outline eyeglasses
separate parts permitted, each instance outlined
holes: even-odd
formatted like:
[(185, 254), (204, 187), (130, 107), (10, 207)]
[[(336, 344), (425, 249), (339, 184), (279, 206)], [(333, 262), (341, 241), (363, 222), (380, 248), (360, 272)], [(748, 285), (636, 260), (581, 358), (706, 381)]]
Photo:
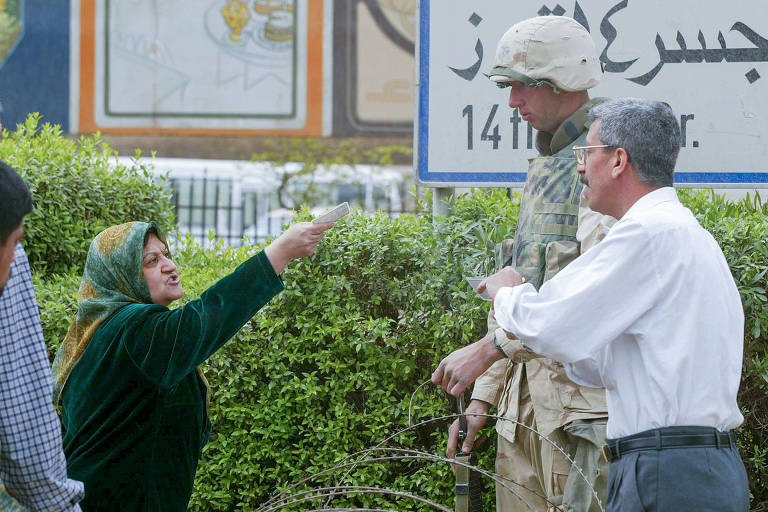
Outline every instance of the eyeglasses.
[(593, 145), (591, 146), (575, 146), (572, 148), (574, 152), (575, 158), (578, 164), (583, 165), (585, 164), (588, 150), (591, 149), (601, 148), (618, 147), (614, 145)]

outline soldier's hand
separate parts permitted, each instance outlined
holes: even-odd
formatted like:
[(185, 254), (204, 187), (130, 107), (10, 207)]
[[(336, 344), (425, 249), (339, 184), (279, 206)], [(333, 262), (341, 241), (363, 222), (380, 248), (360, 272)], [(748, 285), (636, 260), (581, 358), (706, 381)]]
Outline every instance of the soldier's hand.
[[(464, 443), (460, 449), (465, 454), (470, 452), (474, 445), (477, 432), (487, 423), (487, 417), (473, 415), (476, 414), (488, 414), (491, 405), (481, 400), (472, 400), (465, 410), (465, 414), (467, 421), (467, 434)], [(457, 452), (459, 425), (458, 417), (450, 426), (448, 432), (448, 442), (446, 450), (446, 457), (450, 459), (454, 458)], [(452, 468), (455, 473), (455, 467), (452, 463)]]
[(502, 354), (492, 344), (493, 333), (489, 333), (481, 340), (457, 350), (445, 357), (431, 376), (431, 381), (452, 396), (458, 396), (496, 361), (502, 358)]

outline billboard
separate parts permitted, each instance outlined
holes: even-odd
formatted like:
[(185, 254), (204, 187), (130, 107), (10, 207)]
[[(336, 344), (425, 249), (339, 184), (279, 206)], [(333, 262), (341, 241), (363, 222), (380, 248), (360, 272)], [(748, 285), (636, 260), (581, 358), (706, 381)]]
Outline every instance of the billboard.
[(2, 122), (5, 128), (10, 129), (25, 120), (29, 112), (40, 112), (44, 121), (60, 124), (65, 131), (69, 128), (68, 102), (70, 93), (69, 83), (70, 69), (70, 2), (38, 0), (0, 0), (0, 101), (2, 105)]
[(414, 76), (414, 43), (417, 33), (416, 8), (417, 0), (335, 0), (334, 7), (333, 53), (333, 135), (362, 136), (400, 136), (413, 134)]
[(575, 18), (592, 34), (605, 69), (602, 83), (589, 91), (592, 97), (632, 96), (667, 101), (679, 117), (682, 131), (682, 144), (675, 180), (679, 185), (728, 187), (767, 186), (768, 145), (762, 143), (768, 136), (768, 92), (768, 54), (768, 7), (758, 0), (740, 0), (732, 2), (646, 0), (642, 2), (593, 0), (553, 3), (530, 0), (504, 1), (420, 0), (419, 19), (420, 28), (417, 52), (418, 98), (414, 145), (420, 181), (438, 186), (523, 186), (529, 158), (536, 156), (533, 128), (508, 106), (508, 90), (496, 88), (483, 74), (492, 67), (497, 42), (503, 33), (517, 21), (539, 15), (561, 15)]
[(167, 135), (323, 135), (401, 137), (413, 134), (414, 78), (417, 0), (165, 0), (72, 0), (49, 2), (42, 0), (0, 0), (0, 100), (3, 106), (2, 117), (7, 127), (23, 121), (30, 112), (40, 112), (45, 120), (62, 125), (64, 132)]
[(322, 59), (323, 1), (293, 0), (211, 0), (195, 2), (172, 0), (157, 2), (146, 0), (81, 0), (79, 131), (162, 133), (228, 133), (267, 131), (271, 134), (321, 134), (323, 68)]

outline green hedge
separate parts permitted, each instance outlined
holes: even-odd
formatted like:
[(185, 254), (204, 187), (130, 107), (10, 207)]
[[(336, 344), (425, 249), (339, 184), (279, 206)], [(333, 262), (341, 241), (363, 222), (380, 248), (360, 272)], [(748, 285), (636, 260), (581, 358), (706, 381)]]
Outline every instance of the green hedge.
[[(205, 372), (214, 390), (211, 412), (214, 429), (211, 442), (205, 447), (192, 501), (191, 510), (249, 510), (268, 499), (276, 489), (338, 463), (343, 456), (373, 446), (406, 426), (411, 395), (446, 353), (483, 335), (487, 305), (463, 282), (462, 275), (482, 263), (479, 259), (462, 257), (477, 225), (454, 219), (444, 225), (444, 238), (438, 243), (430, 218), (406, 216), (393, 220), (382, 214), (373, 216), (351, 215), (330, 232), (312, 259), (293, 262), (282, 276), (289, 287), (266, 307), (208, 362)], [(454, 484), (448, 465), (415, 460), (364, 465), (349, 477), (350, 485), (377, 485), (430, 497), (450, 506)], [(252, 253), (251, 247), (201, 249), (188, 238), (174, 252), (189, 299), (194, 297)], [(36, 281), (45, 324), (51, 352), (64, 334), (73, 308), (73, 293), (62, 301), (67, 286), (76, 287), (78, 277), (72, 274)], [(397, 439), (397, 446), (444, 454), (444, 421), (425, 426)], [(415, 397), (414, 418), (421, 419), (453, 413), (453, 403), (429, 386)], [(393, 502), (370, 496), (351, 502), (338, 498), (335, 502), (371, 506)], [(414, 509), (414, 501), (398, 501), (397, 510)], [(476, 212), (476, 204), (464, 201), (466, 213)], [(516, 205), (499, 203), (512, 216)], [(488, 453), (485, 466), (493, 467)]]
[(25, 238), (31, 264), (36, 271), (60, 273), (72, 267), (81, 268), (91, 240), (104, 228), (129, 220), (155, 220), (166, 229), (173, 227), (173, 208), (169, 194), (161, 181), (153, 181), (150, 174), (142, 164), (132, 169), (117, 165), (109, 158), (116, 154), (95, 135), (75, 141), (64, 139), (59, 125), (41, 124), (39, 114), (31, 114), (23, 124), (19, 124), (14, 132), (4, 130), (0, 145), (0, 158), (15, 168), (29, 184), (34, 198), (34, 211), (25, 218)]
[(696, 215), (700, 223), (711, 232), (721, 246), (739, 289), (745, 313), (745, 334), (744, 357), (742, 380), (739, 392), (739, 401), (745, 421), (738, 435), (741, 454), (747, 468), (753, 498), (752, 510), (768, 510), (768, 305), (766, 277), (768, 270), (768, 204), (762, 204), (759, 194), (736, 203), (710, 193), (683, 191), (681, 195), (684, 201)]
[[(436, 238), (430, 215), (390, 219), (383, 215), (352, 215), (337, 224), (312, 258), (292, 263), (283, 276), (288, 287), (211, 359), (205, 370), (214, 390), (212, 405), (213, 436), (203, 453), (191, 506), (192, 510), (254, 510), (275, 492), (311, 473), (332, 467), (345, 456), (374, 445), (407, 426), (409, 398), (446, 353), (483, 335), (487, 304), (477, 299), (460, 276), (493, 266), (491, 246), (507, 235), (517, 213), (517, 197), (511, 202), (498, 190), (459, 199), (454, 217), (441, 225), (441, 239)], [(761, 205), (751, 201), (734, 204), (706, 194), (680, 191), (682, 197), (722, 245), (740, 289), (747, 317), (744, 374), (739, 400), (747, 421), (739, 432), (740, 447), (749, 472), (754, 511), (768, 501), (765, 422), (768, 418), (768, 343), (768, 303), (765, 285), (768, 257), (764, 242), (768, 225)], [(452, 507), (452, 475), (445, 464), (414, 460), (365, 464), (351, 474), (349, 485), (372, 485), (414, 493)], [(201, 250), (188, 239), (175, 254), (190, 299), (253, 252), (248, 247)], [(73, 307), (72, 296), (61, 299), (77, 286), (77, 275), (49, 277), (37, 282), (46, 334), (53, 347), (63, 335)], [(439, 454), (444, 453), (444, 422), (437, 422), (398, 437), (391, 445)], [(414, 417), (422, 419), (453, 413), (452, 402), (429, 386), (415, 396)], [(413, 500), (366, 496), (351, 500), (336, 498), (334, 505), (410, 510), (419, 508)], [(484, 454), (484, 467), (493, 468), (491, 452)], [(492, 491), (485, 493), (491, 510)]]
[[(481, 261), (464, 257), (471, 234), (459, 217), (446, 224), (442, 241), (436, 239), (430, 218), (406, 216), (393, 220), (382, 214), (349, 216), (330, 232), (312, 259), (294, 262), (283, 276), (289, 288), (271, 303), (252, 323), (210, 361), (207, 373), (216, 390), (213, 412), (217, 419), (216, 436), (205, 449), (193, 500), (194, 510), (227, 510), (234, 506), (250, 509), (263, 502), (275, 489), (337, 464), (343, 456), (374, 446), (407, 426), (410, 396), (428, 377), (442, 356), (484, 334), (487, 307), (461, 278)], [(453, 479), (447, 464), (413, 460), (364, 465), (349, 476), (348, 485), (372, 485), (414, 493), (452, 506)], [(396, 446), (444, 454), (444, 423), (434, 423), (397, 438)], [(434, 392), (430, 384), (428, 392), (416, 395), (414, 415), (419, 419), (451, 414), (453, 401)], [(391, 501), (370, 497), (351, 501), (336, 499), (336, 506), (393, 507)], [(415, 510), (414, 501), (395, 500), (397, 510)]]
[[(399, 217), (351, 215), (338, 223), (311, 259), (293, 262), (283, 275), (288, 287), (211, 359), (205, 369), (214, 390), (211, 413), (215, 431), (203, 454), (191, 506), (192, 510), (252, 510), (282, 488), (308, 475), (331, 467), (353, 452), (372, 447), (407, 426), (409, 398), (445, 354), (483, 335), (487, 307), (462, 280), (462, 275), (487, 273), (494, 268), (494, 245), (513, 233), (520, 197), (509, 198), (497, 189), (459, 198), (451, 218), (441, 223), (436, 237), (428, 197), (421, 215)], [(35, 283), (49, 351), (54, 354), (75, 312), (75, 295), (89, 242), (98, 231), (109, 225), (130, 220), (156, 220), (167, 227), (172, 221), (169, 199), (162, 187), (149, 182), (146, 172), (120, 168), (109, 171), (110, 150), (96, 137), (67, 142), (56, 126), (40, 125), (36, 115), (0, 140), (0, 157), (15, 166), (31, 182), (37, 209), (28, 217), (26, 246), (35, 267)], [(739, 431), (740, 448), (750, 477), (753, 511), (768, 507), (768, 303), (765, 277), (768, 267), (766, 207), (756, 199), (734, 203), (703, 193), (680, 191), (681, 196), (721, 244), (738, 283), (746, 313), (745, 360), (739, 400), (747, 422)], [(452, 507), (453, 479), (447, 464), (418, 459), (363, 463), (347, 479), (349, 485), (369, 485), (415, 493)], [(249, 247), (201, 249), (188, 239), (174, 249), (188, 298), (192, 298), (251, 254)], [(445, 422), (433, 422), (398, 436), (390, 445), (443, 454)], [(414, 398), (416, 420), (451, 414), (454, 404), (428, 384)], [(411, 499), (368, 496), (335, 499), (334, 505), (405, 510), (426, 509)], [(483, 455), (484, 467), (492, 468), (492, 452)], [(492, 509), (493, 496), (486, 492), (488, 509)]]

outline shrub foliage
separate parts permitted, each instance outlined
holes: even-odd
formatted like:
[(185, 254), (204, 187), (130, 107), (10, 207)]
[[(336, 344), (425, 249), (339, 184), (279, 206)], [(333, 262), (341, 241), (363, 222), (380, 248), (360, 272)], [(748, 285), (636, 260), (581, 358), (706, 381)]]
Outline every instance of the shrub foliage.
[[(214, 391), (211, 412), (214, 430), (198, 470), (191, 510), (252, 510), (271, 496), (308, 475), (332, 468), (349, 455), (374, 446), (407, 427), (411, 394), (428, 379), (441, 357), (484, 334), (487, 307), (462, 280), (462, 275), (487, 273), (494, 269), (494, 246), (514, 233), (519, 197), (508, 198), (504, 191), (481, 191), (457, 199), (452, 218), (433, 224), (428, 203), (420, 216), (352, 215), (336, 223), (312, 258), (293, 262), (283, 275), (288, 288), (254, 317), (204, 368)], [(172, 220), (168, 197), (142, 173), (109, 168), (109, 150), (100, 146), (98, 138), (63, 141), (57, 127), (42, 125), (35, 115), (0, 142), (0, 156), (22, 172), (36, 195), (36, 211), (27, 220), (27, 248), (36, 267), (35, 282), (49, 351), (54, 353), (74, 314), (76, 289), (89, 242), (101, 228), (131, 219), (154, 219), (167, 226)], [(739, 432), (740, 449), (749, 473), (753, 511), (768, 508), (768, 301), (766, 294), (768, 209), (755, 197), (735, 204), (705, 193), (681, 191), (681, 197), (721, 244), (739, 287), (746, 314), (744, 371), (739, 400), (746, 420)], [(453, 501), (453, 477), (447, 464), (419, 458), (363, 463), (351, 471), (345, 482), (349, 485), (371, 485), (424, 496), (451, 508)], [(175, 252), (188, 298), (193, 298), (259, 248), (246, 245), (235, 250), (218, 245), (204, 251), (188, 239), (178, 244)], [(441, 455), (444, 451), (446, 422), (429, 423), (399, 435), (389, 445)], [(453, 402), (428, 385), (414, 396), (414, 421), (453, 413)], [(361, 495), (334, 498), (334, 507), (427, 509), (416, 501), (400, 497)], [(330, 480), (303, 483), (304, 488), (338, 481), (343, 471)], [(484, 454), (483, 467), (492, 468), (492, 453)], [(491, 510), (492, 490), (485, 497)], [(396, 455), (395, 451), (383, 451), (380, 456)]]
[[(283, 276), (288, 288), (268, 305), (234, 339), (210, 360), (206, 373), (216, 391), (212, 412), (215, 419), (215, 435), (204, 451), (192, 507), (196, 510), (227, 510), (234, 506), (249, 510), (267, 499), (275, 490), (338, 464), (344, 456), (369, 448), (407, 427), (410, 395), (427, 379), (442, 355), (483, 335), (486, 306), (462, 280), (462, 267), (475, 263), (462, 261), (466, 239), (459, 223), (451, 224), (444, 244), (435, 239), (430, 219), (408, 216), (393, 220), (382, 214), (370, 217), (355, 214), (337, 224), (311, 259), (293, 262)], [(414, 493), (451, 505), (453, 480), (447, 464), (433, 464), (420, 459), (362, 465), (348, 476), (347, 485), (372, 485)], [(434, 423), (397, 438), (397, 446), (442, 454), (444, 424)], [(416, 395), (415, 417), (421, 418), (451, 414), (452, 402), (434, 392)], [(181, 261), (196, 260), (206, 269), (223, 258), (186, 248), (180, 254)], [(352, 502), (339, 498), (333, 503), (372, 507), (393, 502), (370, 496)], [(412, 510), (416, 504), (403, 499), (396, 503), (397, 510)], [(208, 275), (195, 285), (205, 286), (213, 276)]]
[(768, 304), (766, 276), (768, 269), (768, 204), (763, 204), (759, 195), (747, 198), (737, 203), (711, 193), (682, 191), (682, 199), (697, 217), (700, 223), (713, 234), (723, 251), (739, 289), (745, 314), (745, 324), (744, 357), (742, 379), (739, 391), (739, 401), (745, 421), (738, 432), (739, 447), (748, 473), (752, 495), (752, 510), (768, 511)]
[(89, 245), (94, 236), (107, 227), (131, 220), (153, 220), (167, 229), (173, 226), (173, 207), (168, 193), (161, 182), (153, 181), (149, 172), (140, 164), (132, 168), (117, 165), (109, 158), (116, 154), (101, 141), (98, 135), (73, 141), (63, 138), (59, 125), (41, 124), (39, 114), (31, 114), (23, 124), (19, 124), (15, 132), (4, 131), (4, 136), (0, 141), (0, 158), (15, 168), (30, 186), (34, 200), (34, 211), (25, 218), (26, 243), (31, 264), (36, 271), (61, 273), (73, 266), (82, 268)]

